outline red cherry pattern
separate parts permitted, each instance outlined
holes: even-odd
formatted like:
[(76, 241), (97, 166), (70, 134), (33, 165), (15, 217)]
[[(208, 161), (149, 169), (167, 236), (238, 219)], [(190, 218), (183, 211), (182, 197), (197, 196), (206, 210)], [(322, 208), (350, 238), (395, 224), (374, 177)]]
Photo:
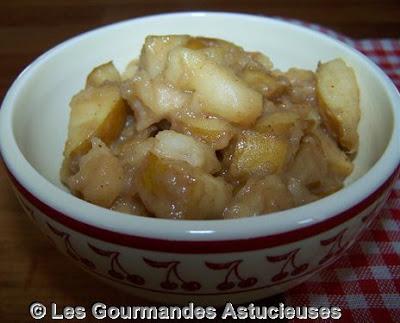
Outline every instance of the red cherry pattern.
[(123, 280), (124, 278), (124, 276), (120, 273), (112, 269), (111, 268), (108, 272), (108, 274), (114, 278), (119, 280)]
[(238, 287), (243, 288), (248, 288), (254, 286), (257, 282), (258, 281), (257, 278), (253, 277), (250, 277), (246, 279), (241, 281), (238, 283)]
[[(257, 284), (258, 280), (256, 277), (252, 277), (242, 278), (238, 272), (238, 268), (242, 260), (236, 260), (224, 263), (214, 263), (204, 262), (209, 269), (216, 270), (224, 270), (228, 271), (223, 282), (219, 283), (216, 287), (219, 290), (228, 290), (232, 289), (236, 286), (242, 289), (249, 288)], [(182, 279), (178, 273), (177, 268), (180, 262), (176, 261), (161, 262), (144, 258), (146, 264), (152, 267), (160, 269), (165, 268), (167, 272), (166, 280), (160, 283), (161, 288), (168, 290), (175, 290), (179, 288), (186, 291), (195, 291), (201, 289), (201, 284), (196, 281), (186, 281)], [(266, 256), (267, 260), (271, 262), (278, 262), (285, 261), (284, 265), (279, 273), (278, 273), (271, 278), (272, 283), (286, 279), (289, 275), (296, 276), (306, 272), (310, 265), (306, 263), (299, 266), (295, 265), (295, 256), (300, 249), (296, 249), (285, 254), (273, 256)], [(103, 250), (88, 244), (94, 252), (101, 256), (110, 258), (112, 266), (108, 273), (113, 279), (123, 280), (125, 279), (131, 283), (139, 286), (145, 284), (145, 279), (139, 275), (127, 273), (118, 260), (119, 253), (114, 251), (109, 251)], [(70, 242), (70, 235), (57, 229), (48, 223), (47, 224), (53, 234), (60, 237), (64, 242), (67, 254), (72, 258), (80, 262), (87, 268), (95, 271), (96, 267), (92, 261), (79, 255)], [(320, 241), (321, 246), (327, 246), (332, 245), (327, 254), (318, 263), (323, 264), (333, 257), (339, 255), (349, 243), (342, 243), (343, 234), (348, 230), (344, 229), (333, 237)], [(231, 274), (235, 276), (238, 282), (230, 281), (229, 278)], [(175, 282), (170, 280), (170, 275), (174, 275), (179, 282)], [(293, 270), (289, 271), (284, 269), (291, 263)], [(113, 267), (116, 262), (117, 267)], [(49, 237), (52, 241), (54, 239)]]
[(321, 246), (329, 246), (330, 244), (330, 248), (327, 253), (319, 262), (320, 265), (325, 263), (330, 259), (335, 256), (337, 256), (342, 253), (342, 252), (346, 247), (348, 244), (348, 242), (343, 243), (342, 241), (344, 235), (347, 230), (347, 228), (341, 231), (332, 237), (327, 239), (321, 240), (320, 243)]
[(227, 282), (229, 281), (225, 281), (217, 285), (217, 289), (222, 290), (228, 290), (234, 288), (235, 286), (234, 282), (231, 281)]
[(300, 265), (300, 266), (295, 268), (291, 273), (292, 276), (295, 276), (300, 274), (306, 271), (309, 265), (305, 263), (305, 264)]
[(288, 272), (279, 272), (279, 273), (272, 277), (271, 280), (272, 281), (274, 282), (279, 281), (284, 279), (288, 276)]
[(200, 289), (201, 287), (200, 283), (199, 283), (195, 281), (188, 281), (190, 282), (186, 282), (182, 283), (181, 288), (188, 291), (194, 291)]
[(127, 275), (126, 279), (132, 283), (136, 285), (144, 285), (145, 281), (141, 276), (133, 274), (129, 275)]
[(161, 288), (169, 290), (174, 290), (178, 288), (178, 283), (171, 281), (171, 276), (175, 277), (175, 279), (181, 282), (180, 287), (184, 290), (189, 291), (193, 291), (197, 290), (201, 288), (201, 283), (194, 281), (186, 281), (182, 278), (178, 272), (178, 267), (181, 263), (178, 261), (157, 261), (146, 258), (143, 258), (144, 262), (151, 267), (165, 270), (165, 280), (160, 283)]
[(289, 274), (292, 276), (296, 276), (301, 274), (305, 272), (309, 266), (309, 264), (305, 263), (301, 265), (297, 265), (295, 259), (300, 249), (298, 248), (291, 251), (281, 255), (267, 256), (266, 259), (270, 262), (283, 262), (280, 272), (279, 272), (271, 278), (271, 282), (275, 282), (283, 280), (289, 276)]
[[(63, 239), (67, 254), (73, 259), (77, 261), (79, 261), (87, 268), (93, 271), (96, 267), (93, 262), (86, 258), (80, 256), (71, 243), (70, 238), (70, 234), (61, 231), (57, 229), (48, 223), (47, 224), (52, 233), (57, 236)], [(46, 235), (51, 242), (54, 243), (53, 239), (47, 234)]]
[(96, 247), (89, 243), (88, 245), (93, 252), (102, 257), (106, 257), (106, 258), (110, 259), (110, 264), (111, 268), (108, 272), (109, 275), (114, 278), (119, 280), (123, 280), (125, 279), (130, 282), (136, 285), (144, 285), (145, 281), (143, 277), (135, 274), (128, 273), (121, 264), (119, 260), (120, 253), (118, 252), (100, 249), (99, 247)]
[(164, 281), (160, 283), (160, 286), (164, 289), (170, 290), (174, 290), (178, 288), (178, 284), (174, 282), (168, 281)]
[(226, 272), (224, 281), (218, 284), (216, 288), (219, 290), (228, 290), (234, 288), (237, 284), (229, 278), (233, 276), (238, 281), (237, 286), (242, 289), (251, 287), (257, 283), (257, 278), (253, 277), (243, 278), (239, 273), (239, 267), (243, 260), (235, 260), (230, 262), (222, 263), (217, 263), (205, 262), (207, 267), (213, 270), (225, 270)]

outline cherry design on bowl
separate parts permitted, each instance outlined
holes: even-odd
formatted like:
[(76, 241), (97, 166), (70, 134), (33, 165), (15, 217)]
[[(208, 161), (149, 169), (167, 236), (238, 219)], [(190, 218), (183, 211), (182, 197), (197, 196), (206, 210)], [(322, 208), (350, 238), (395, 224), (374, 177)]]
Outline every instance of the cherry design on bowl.
[(309, 266), (309, 264), (305, 263), (301, 265), (296, 265), (295, 259), (297, 255), (301, 248), (297, 248), (287, 253), (279, 255), (270, 256), (266, 256), (267, 260), (274, 263), (277, 262), (284, 262), (279, 272), (270, 279), (274, 282), (279, 281), (284, 279), (290, 275), (292, 276), (296, 276), (300, 274), (305, 272)]
[[(144, 262), (150, 266), (154, 268), (162, 268), (166, 269), (166, 273), (165, 280), (160, 283), (161, 288), (168, 290), (175, 290), (180, 286), (183, 290), (190, 291), (195, 291), (201, 289), (201, 284), (196, 281), (188, 281), (184, 280), (178, 272), (178, 267), (181, 261), (157, 261), (153, 260), (143, 257)], [(173, 275), (176, 279), (175, 281), (171, 280)]]
[(234, 260), (234, 261), (223, 263), (217, 263), (205, 262), (205, 265), (209, 268), (213, 270), (226, 270), (225, 278), (223, 282), (219, 283), (216, 288), (219, 290), (230, 290), (236, 286), (242, 289), (251, 287), (255, 285), (258, 281), (256, 277), (250, 277), (244, 278), (240, 275), (239, 270), (239, 266), (242, 262), (242, 260)]
[(67, 254), (73, 259), (80, 262), (86, 267), (91, 270), (97, 269), (96, 268), (93, 262), (86, 258), (81, 256), (72, 245), (70, 239), (70, 234), (59, 230), (54, 227), (47, 222), (46, 223), (47, 225), (53, 234), (63, 239), (63, 240)]
[(119, 259), (120, 253), (116, 251), (110, 251), (101, 249), (89, 243), (88, 242), (88, 246), (97, 254), (103, 257), (106, 257), (110, 259), (110, 269), (108, 270), (108, 274), (115, 279), (120, 280), (126, 280), (133, 284), (138, 285), (144, 285), (145, 281), (143, 277), (139, 275), (130, 273), (122, 266)]
[(343, 237), (344, 235), (347, 230), (347, 228), (345, 228), (338, 233), (334, 236), (330, 238), (323, 240), (319, 241), (322, 246), (326, 246), (331, 245), (331, 246), (328, 252), (319, 262), (320, 265), (325, 263), (334, 256), (339, 255), (344, 249), (348, 244), (348, 242), (344, 243), (343, 242)]

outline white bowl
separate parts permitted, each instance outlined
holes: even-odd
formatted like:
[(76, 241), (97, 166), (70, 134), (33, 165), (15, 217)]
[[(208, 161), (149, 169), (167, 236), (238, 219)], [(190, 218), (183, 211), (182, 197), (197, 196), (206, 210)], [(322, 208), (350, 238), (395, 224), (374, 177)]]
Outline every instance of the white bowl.
[[(399, 94), (391, 81), (378, 67), (362, 54), (338, 41), (317, 32), (279, 20), (240, 14), (220, 13), (176, 13), (139, 18), (107, 26), (78, 36), (59, 45), (36, 59), (17, 79), (7, 93), (0, 111), (0, 148), (18, 197), (27, 212), (43, 232), (51, 238), (60, 249), (96, 276), (137, 295), (161, 302), (175, 303), (193, 301), (218, 305), (227, 301), (244, 302), (282, 292), (306, 279), (338, 258), (377, 213), (385, 201), (396, 176), (400, 159), (400, 101)], [(315, 70), (318, 62), (340, 57), (355, 69), (361, 91), (360, 149), (355, 162), (355, 170), (344, 189), (319, 201), (298, 208), (263, 216), (233, 220), (195, 221), (179, 221), (139, 217), (118, 213), (90, 204), (71, 195), (60, 182), (59, 174), (69, 115), (68, 105), (71, 96), (84, 86), (85, 77), (95, 65), (111, 60), (122, 70), (132, 58), (137, 57), (146, 34), (175, 34), (211, 36), (226, 39), (252, 51), (262, 51), (270, 57), (277, 68), (286, 69), (293, 66)]]

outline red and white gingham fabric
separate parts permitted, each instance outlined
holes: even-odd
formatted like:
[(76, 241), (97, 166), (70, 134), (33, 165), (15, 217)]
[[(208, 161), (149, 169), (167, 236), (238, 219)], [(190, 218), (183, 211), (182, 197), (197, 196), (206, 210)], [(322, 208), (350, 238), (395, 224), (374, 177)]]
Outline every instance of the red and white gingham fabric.
[[(398, 180), (388, 201), (378, 218), (362, 236), (354, 246), (339, 260), (328, 268), (318, 273), (305, 283), (287, 292), (284, 296), (285, 306), (339, 306), (342, 311), (341, 321), (362, 323), (385, 322), (400, 322), (400, 180)], [(291, 21), (316, 30), (321, 31), (350, 45), (362, 52), (383, 69), (400, 90), (400, 39), (373, 39), (353, 40), (317, 25), (307, 24), (297, 21)]]

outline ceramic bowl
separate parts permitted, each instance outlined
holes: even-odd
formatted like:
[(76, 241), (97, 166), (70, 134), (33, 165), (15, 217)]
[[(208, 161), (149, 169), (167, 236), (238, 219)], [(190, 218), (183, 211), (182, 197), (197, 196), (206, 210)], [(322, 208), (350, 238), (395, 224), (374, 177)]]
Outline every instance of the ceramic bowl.
[[(400, 159), (400, 101), (399, 94), (390, 80), (377, 66), (360, 53), (340, 42), (320, 33), (282, 21), (256, 16), (225, 13), (176, 13), (138, 18), (104, 27), (80, 35), (61, 44), (42, 55), (21, 73), (7, 93), (0, 111), (0, 142), (1, 152), (17, 196), (26, 212), (36, 225), (63, 253), (92, 274), (105, 281), (141, 297), (164, 303), (185, 303), (193, 301), (199, 304), (219, 305), (228, 301), (239, 303), (258, 299), (282, 292), (306, 280), (317, 271), (328, 266), (338, 259), (379, 212), (395, 179)], [(317, 63), (341, 56), (355, 70), (361, 92), (362, 119), (359, 126), (360, 149), (355, 161), (355, 169), (342, 190), (316, 202), (286, 211), (262, 216), (234, 220), (182, 221), (140, 217), (119, 213), (90, 204), (71, 195), (60, 182), (59, 174), (69, 115), (68, 105), (71, 96), (84, 86), (85, 78), (94, 66), (112, 59), (120, 70), (133, 58), (138, 56), (146, 34), (195, 34), (221, 38), (238, 43), (247, 50), (264, 52), (271, 58), (277, 68), (284, 70), (293, 66), (315, 70)]]

